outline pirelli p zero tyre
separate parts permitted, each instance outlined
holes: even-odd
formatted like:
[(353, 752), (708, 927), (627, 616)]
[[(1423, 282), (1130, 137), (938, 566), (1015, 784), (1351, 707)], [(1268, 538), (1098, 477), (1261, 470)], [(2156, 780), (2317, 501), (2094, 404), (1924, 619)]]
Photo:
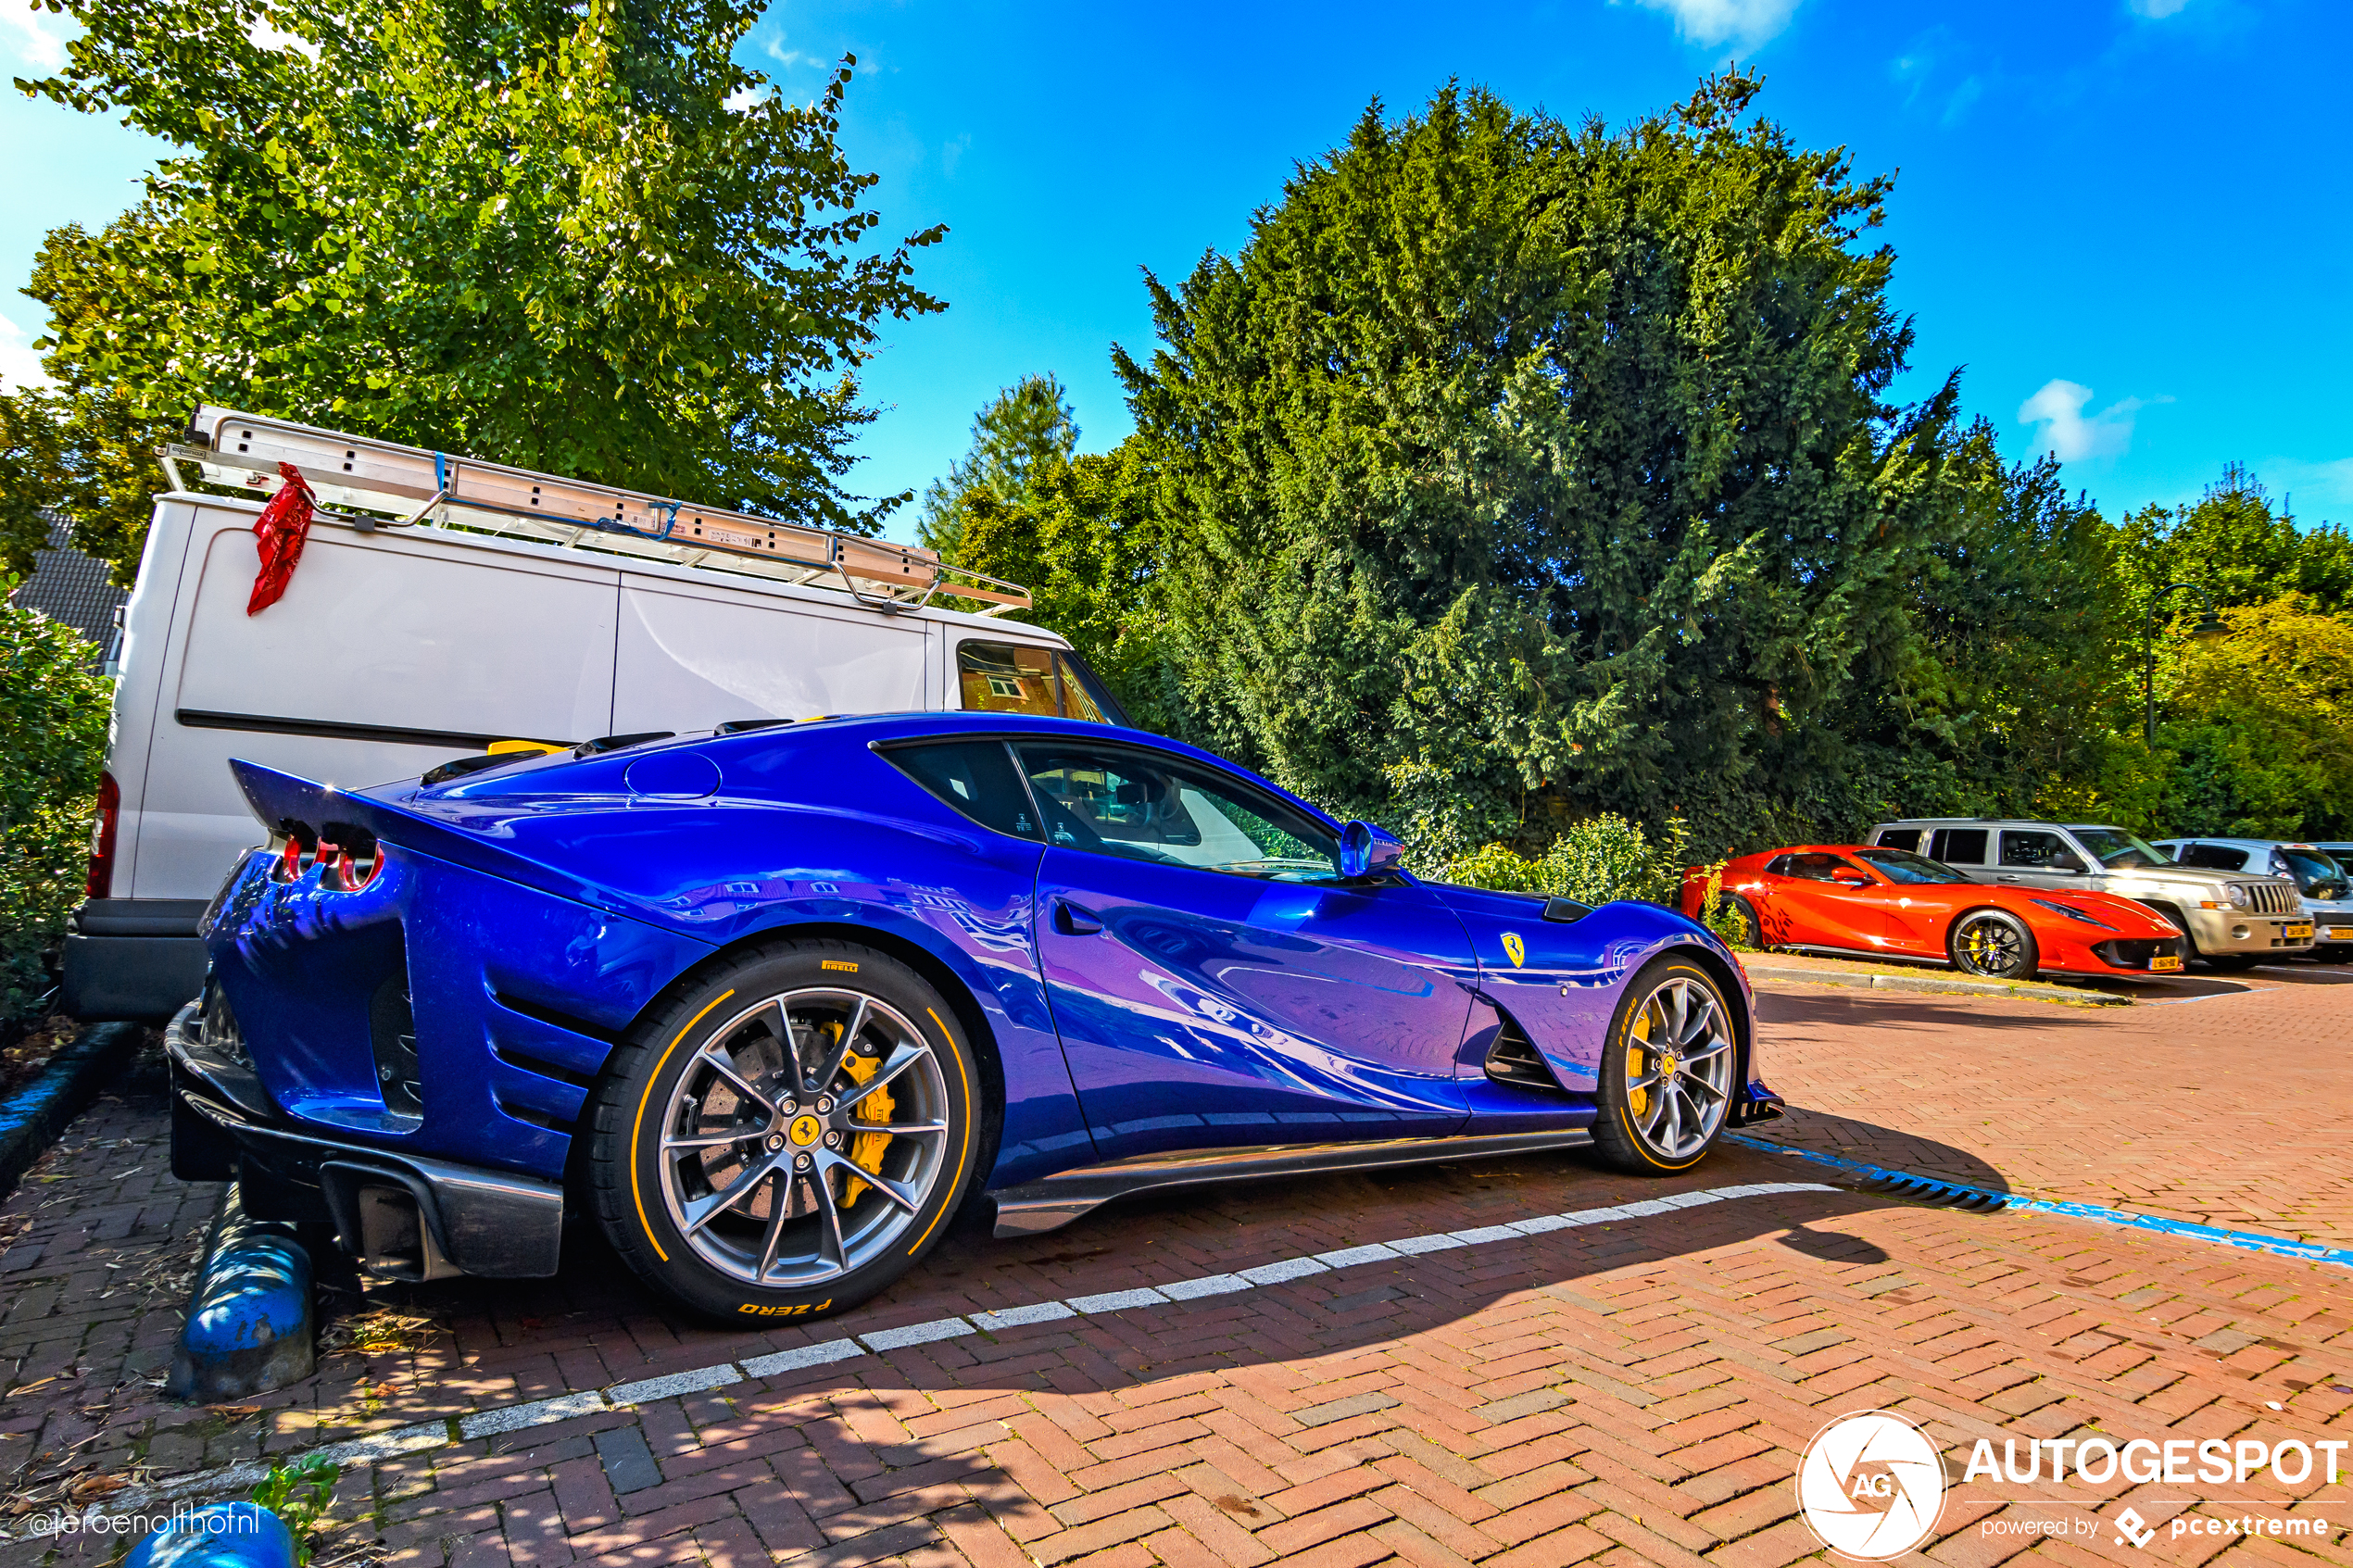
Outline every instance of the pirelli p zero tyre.
[(1651, 961), (1627, 986), (1604, 1043), (1599, 1077), (1600, 1102), (1594, 1126), (1595, 1146), (1605, 1164), (1638, 1174), (1663, 1174), (1690, 1170), (1705, 1157), (1725, 1127), (1732, 1098), (1739, 1090), (1740, 1052), (1730, 1006), (1717, 977), (1696, 961), (1669, 954)]
[(1948, 935), (1948, 952), (1956, 967), (1965, 973), (1984, 978), (2007, 981), (2032, 980), (2039, 967), (2039, 952), (2032, 934), (2020, 919), (1998, 908), (1970, 910), (1955, 922)]
[(975, 1174), (982, 1079), (953, 1010), (924, 978), (887, 954), (845, 943), (813, 940), (770, 947), (690, 987), (624, 1044), (595, 1097), (590, 1175), (599, 1224), (623, 1259), (654, 1287), (696, 1311), (739, 1323), (812, 1318), (848, 1310), (885, 1287), (933, 1245)]

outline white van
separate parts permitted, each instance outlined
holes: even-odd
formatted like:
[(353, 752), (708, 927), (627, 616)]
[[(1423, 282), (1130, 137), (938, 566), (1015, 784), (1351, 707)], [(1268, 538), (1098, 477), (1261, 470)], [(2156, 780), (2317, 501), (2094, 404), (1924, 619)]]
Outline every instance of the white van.
[[(260, 834), (227, 765), (233, 757), (350, 787), (402, 779), (509, 741), (564, 744), (839, 713), (965, 709), (1046, 712), (1125, 723), (1114, 701), (1056, 633), (933, 602), (941, 591), (1005, 608), (1027, 602), (1016, 585), (946, 574), (926, 552), (711, 511), (211, 408), (198, 415), (199, 446), (167, 449), (174, 488), (159, 495), (129, 602), (87, 896), (66, 937), (61, 1006), (79, 1019), (163, 1020), (201, 988), (206, 958), (195, 926), (231, 865)], [(254, 527), (264, 502), (181, 489), (179, 463), (197, 462), (210, 480), (271, 490), (290, 452), (321, 504), (283, 598), (247, 614), (259, 563)], [(711, 542), (730, 527), (784, 540), (773, 557)], [(333, 504), (414, 513), (406, 523), (324, 509)], [(494, 504), (528, 482), (530, 514)]]

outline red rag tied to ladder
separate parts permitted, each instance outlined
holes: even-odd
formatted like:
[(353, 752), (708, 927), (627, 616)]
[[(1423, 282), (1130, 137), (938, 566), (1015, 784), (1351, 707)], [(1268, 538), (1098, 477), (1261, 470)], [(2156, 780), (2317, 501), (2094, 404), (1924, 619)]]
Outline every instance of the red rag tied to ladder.
[(278, 467), (283, 484), (264, 508), (254, 526), (260, 566), (247, 605), (247, 616), (256, 615), (283, 596), (304, 547), (315, 508), (314, 494), (296, 466), (282, 461)]

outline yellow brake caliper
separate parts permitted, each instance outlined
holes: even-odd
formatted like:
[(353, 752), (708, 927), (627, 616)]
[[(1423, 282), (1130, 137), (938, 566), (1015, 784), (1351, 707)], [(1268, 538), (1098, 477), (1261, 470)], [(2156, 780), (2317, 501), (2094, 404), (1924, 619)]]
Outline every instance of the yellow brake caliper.
[[(880, 1164), (891, 1139), (887, 1132), (861, 1133), (852, 1139), (849, 1157), (852, 1163), (873, 1173), (879, 1174)], [(869, 1095), (852, 1112), (853, 1120), (888, 1124), (895, 1111), (895, 1101), (887, 1086)], [(863, 1085), (879, 1071), (880, 1058), (859, 1056), (854, 1050), (844, 1060), (844, 1069), (854, 1083)], [(842, 1201), (844, 1208), (851, 1207), (867, 1189), (866, 1184), (853, 1179), (848, 1185)]]
[[(1650, 1023), (1648, 1010), (1647, 1006), (1637, 1014), (1629, 1034), (1629, 1037), (1625, 1066), (1626, 1080), (1630, 1085), (1642, 1075), (1645, 1060)], [(1629, 1092), (1629, 1110), (1634, 1116), (1641, 1117), (1647, 1109), (1648, 1089), (1643, 1087), (1633, 1087)]]

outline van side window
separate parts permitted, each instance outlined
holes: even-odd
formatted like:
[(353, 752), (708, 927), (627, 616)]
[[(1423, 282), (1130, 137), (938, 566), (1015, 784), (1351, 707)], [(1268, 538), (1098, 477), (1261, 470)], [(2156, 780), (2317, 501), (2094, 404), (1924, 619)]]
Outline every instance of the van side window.
[(1072, 659), (1053, 648), (968, 639), (959, 645), (957, 656), (962, 707), (968, 711), (993, 711), (1070, 718), (1101, 723), (1114, 722), (1097, 692)]
[(2221, 846), (2200, 844), (2184, 847), (2177, 857), (2177, 862), (2198, 868), (2236, 872), (2245, 869), (2247, 857), (2244, 851)]
[(952, 742), (887, 748), (882, 753), (890, 762), (943, 802), (972, 821), (1000, 833), (1033, 840), (1041, 837), (1028, 789), (1015, 769), (1004, 742), (993, 739)]
[(1983, 866), (1986, 862), (1986, 852), (1989, 834), (1986, 829), (1936, 829), (1930, 858), (1949, 865)]
[(1920, 847), (1921, 829), (1883, 829), (1876, 836), (1875, 843), (1881, 847), (1891, 847), (1917, 853)]

